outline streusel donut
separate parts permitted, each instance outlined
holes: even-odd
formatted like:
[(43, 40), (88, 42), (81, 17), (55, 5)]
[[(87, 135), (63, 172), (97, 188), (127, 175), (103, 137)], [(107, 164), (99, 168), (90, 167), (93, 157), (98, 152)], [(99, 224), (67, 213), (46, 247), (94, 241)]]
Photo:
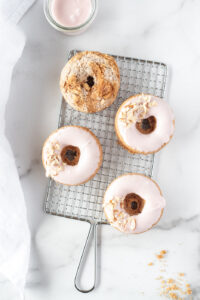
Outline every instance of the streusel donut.
[(99, 169), (101, 165), (102, 161), (102, 148), (98, 139), (88, 128), (77, 126), (64, 126), (53, 132), (47, 139), (44, 144), (42, 154), (42, 159), (44, 167), (46, 170), (46, 176), (53, 178), (57, 182), (66, 185), (79, 185), (84, 183), (93, 178)]
[(119, 89), (120, 83), (120, 76), (118, 67), (113, 57), (97, 52), (86, 51), (78, 53), (69, 60), (63, 69), (61, 73), (60, 82), (60, 88), (63, 96), (66, 101), (75, 109), (82, 112), (89, 113), (93, 113), (104, 109), (112, 104), (116, 98)]
[(117, 136), (122, 146), (128, 150), (133, 153), (140, 153), (145, 154), (154, 153), (158, 151), (166, 145), (171, 139), (174, 133), (175, 125), (174, 115), (168, 103), (158, 97), (151, 95), (143, 94), (139, 94), (141, 95), (136, 95), (129, 98), (124, 102), (122, 104), (118, 110), (115, 120), (115, 128)]
[(142, 233), (148, 230), (157, 223), (160, 219), (162, 215), (165, 204), (165, 200), (162, 195), (161, 191), (157, 183), (148, 177), (141, 174), (131, 173), (120, 176), (115, 179), (108, 187), (104, 196), (103, 206), (105, 215), (108, 221), (112, 226), (121, 231), (127, 233)]

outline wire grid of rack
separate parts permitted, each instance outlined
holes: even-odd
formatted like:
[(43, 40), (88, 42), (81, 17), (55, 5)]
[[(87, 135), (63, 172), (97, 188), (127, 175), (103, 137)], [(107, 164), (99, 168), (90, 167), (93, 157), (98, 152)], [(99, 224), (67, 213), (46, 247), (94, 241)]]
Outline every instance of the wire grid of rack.
[[(93, 114), (80, 113), (72, 108), (62, 99), (61, 109), (59, 119), (59, 127), (66, 125), (78, 125), (87, 127), (92, 130), (99, 139), (103, 149), (103, 163), (100, 170), (92, 180), (80, 186), (65, 186), (57, 183), (51, 179), (49, 179), (45, 200), (45, 212), (51, 214), (96, 223), (107, 224), (102, 207), (102, 201), (104, 193), (108, 185), (117, 177), (123, 174), (132, 172), (141, 173), (151, 177), (154, 163), (154, 155), (145, 155), (131, 154), (119, 145), (116, 136), (114, 128), (114, 119), (118, 108), (123, 101), (132, 95), (140, 93), (148, 93), (163, 98), (165, 91), (167, 72), (167, 66), (162, 63), (113, 55), (117, 63), (120, 70), (120, 88), (117, 99), (110, 107), (100, 112)], [(72, 58), (79, 50), (71, 50), (68, 58)]]

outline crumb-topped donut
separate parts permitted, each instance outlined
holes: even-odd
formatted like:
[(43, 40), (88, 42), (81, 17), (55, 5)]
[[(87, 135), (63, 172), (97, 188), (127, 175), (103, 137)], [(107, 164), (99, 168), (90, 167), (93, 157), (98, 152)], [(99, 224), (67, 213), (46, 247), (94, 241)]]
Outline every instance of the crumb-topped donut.
[(127, 233), (140, 233), (144, 232), (148, 230), (159, 221), (162, 215), (165, 204), (165, 200), (162, 195), (161, 191), (158, 185), (153, 180), (146, 176), (141, 174), (131, 173), (120, 176), (115, 179), (108, 187), (104, 196), (103, 206), (105, 215), (108, 221), (112, 226), (121, 231)]
[(152, 95), (140, 94), (141, 95), (136, 95), (129, 98), (120, 106), (116, 115), (115, 122), (115, 128), (117, 136), (121, 144), (128, 150), (133, 153), (140, 153), (145, 154), (154, 153), (158, 151), (162, 148), (169, 142), (173, 135), (175, 127), (174, 115), (170, 107), (167, 102), (159, 98)]
[(81, 52), (72, 57), (67, 63), (63, 69), (61, 73), (60, 84), (61, 91), (63, 96), (68, 103), (75, 109), (79, 111), (89, 113), (93, 113), (104, 109), (112, 104), (116, 98), (119, 89), (120, 83), (120, 78), (118, 66), (113, 57), (97, 52), (84, 51), (86, 52)]
[(42, 159), (44, 167), (46, 170), (46, 176), (53, 178), (56, 182), (67, 185), (78, 185), (86, 182), (95, 176), (101, 165), (102, 161), (102, 149), (99, 141), (95, 135), (87, 128), (78, 126), (64, 126), (53, 132), (47, 139), (44, 144), (42, 154)]

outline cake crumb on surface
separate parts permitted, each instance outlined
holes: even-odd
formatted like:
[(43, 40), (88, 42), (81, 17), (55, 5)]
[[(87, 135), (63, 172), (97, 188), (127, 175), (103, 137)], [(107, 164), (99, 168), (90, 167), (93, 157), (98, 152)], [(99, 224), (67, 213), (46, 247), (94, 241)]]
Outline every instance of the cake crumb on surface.
[[(165, 296), (171, 299), (175, 299), (182, 300), (187, 299), (186, 296), (186, 295), (191, 295), (192, 293), (192, 291), (189, 284), (187, 282), (185, 285), (186, 289), (182, 287), (182, 283), (181, 285), (178, 280), (174, 278), (169, 278), (165, 280), (164, 279), (160, 279), (160, 281), (161, 287), (160, 285), (161, 291), (161, 295)], [(180, 296), (181, 294), (182, 296)], [(185, 296), (183, 296), (184, 294)]]
[(192, 293), (192, 292), (191, 288), (187, 288), (186, 293), (188, 294), (186, 295), (191, 295)]
[(167, 283), (170, 283), (168, 284), (173, 283), (174, 283), (174, 280), (171, 278), (170, 277), (167, 281)]
[[(192, 292), (191, 285), (187, 282), (186, 281), (186, 277), (185, 279), (186, 274), (182, 272), (176, 272), (174, 276), (172, 277), (167, 278), (166, 274), (161, 274), (164, 276), (159, 276), (155, 279), (160, 281), (160, 288), (159, 286), (160, 291), (160, 295), (163, 296), (168, 299), (174, 299), (181, 300), (192, 299)], [(168, 251), (164, 250), (162, 250), (157, 254), (155, 254), (158, 259), (154, 262), (154, 266), (158, 262), (160, 266), (160, 272), (167, 272), (168, 274), (168, 265), (165, 259), (164, 261), (163, 259)], [(151, 266), (151, 263), (147, 264)]]
[(161, 250), (159, 254), (156, 254), (156, 257), (159, 259), (163, 259), (165, 255), (167, 252), (166, 250)]
[(172, 293), (169, 294), (170, 298), (173, 299), (178, 299), (178, 298), (177, 294), (172, 292)]

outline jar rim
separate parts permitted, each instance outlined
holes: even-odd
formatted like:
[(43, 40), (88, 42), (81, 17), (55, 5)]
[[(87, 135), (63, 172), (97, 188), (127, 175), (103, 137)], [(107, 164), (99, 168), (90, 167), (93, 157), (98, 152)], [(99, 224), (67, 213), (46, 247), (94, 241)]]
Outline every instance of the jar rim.
[(65, 31), (75, 31), (81, 29), (90, 23), (90, 21), (94, 18), (97, 8), (97, 0), (91, 0), (92, 6), (92, 10), (89, 16), (85, 22), (77, 26), (72, 26), (70, 27), (64, 26), (55, 21), (55, 20), (52, 16), (50, 9), (51, 4), (52, 0), (48, 0), (44, 1), (44, 13), (46, 18), (51, 25)]

